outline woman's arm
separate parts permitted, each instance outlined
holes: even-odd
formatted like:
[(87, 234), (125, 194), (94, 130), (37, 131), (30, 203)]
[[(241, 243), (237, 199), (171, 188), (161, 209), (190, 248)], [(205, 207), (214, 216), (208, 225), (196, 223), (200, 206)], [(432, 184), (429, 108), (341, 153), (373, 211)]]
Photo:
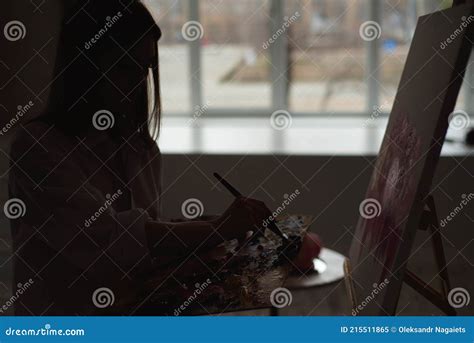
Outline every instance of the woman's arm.
[(246, 238), (249, 231), (257, 233), (262, 232), (263, 228), (263, 222), (268, 216), (269, 211), (263, 203), (256, 200), (241, 197), (235, 200), (223, 214), (215, 219), (204, 221), (172, 222), (168, 222), (148, 221), (145, 228), (149, 247), (153, 254), (158, 255), (176, 255), (191, 251), (208, 249), (214, 247), (226, 240), (237, 239), (241, 240)]
[(218, 230), (218, 225), (217, 221), (203, 221), (173, 222), (148, 221), (145, 228), (150, 251), (155, 255), (165, 255), (169, 256), (177, 255), (194, 250), (208, 249), (217, 245), (224, 241), (225, 239)]

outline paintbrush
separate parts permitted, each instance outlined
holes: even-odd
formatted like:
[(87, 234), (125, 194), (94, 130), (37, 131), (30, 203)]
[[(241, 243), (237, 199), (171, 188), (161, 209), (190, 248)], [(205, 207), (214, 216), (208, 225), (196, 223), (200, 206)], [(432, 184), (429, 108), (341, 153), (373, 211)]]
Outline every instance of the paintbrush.
[[(242, 194), (234, 187), (222, 177), (217, 173), (213, 173), (214, 177), (235, 197), (238, 198), (238, 197), (242, 197)], [(286, 241), (290, 240), (289, 239), (287, 235), (280, 230), (273, 220), (270, 220), (269, 223), (268, 228), (280, 237)]]

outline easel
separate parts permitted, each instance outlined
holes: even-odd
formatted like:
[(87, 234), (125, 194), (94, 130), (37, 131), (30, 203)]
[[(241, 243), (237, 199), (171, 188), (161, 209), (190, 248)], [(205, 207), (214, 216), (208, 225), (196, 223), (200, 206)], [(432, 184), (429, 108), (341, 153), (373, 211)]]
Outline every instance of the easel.
[[(414, 273), (407, 269), (404, 276), (403, 282), (423, 296), (447, 315), (453, 316), (457, 315), (456, 310), (448, 303), (448, 293), (451, 288), (444, 250), (442, 237), (440, 233), (439, 220), (436, 209), (434, 198), (430, 195), (425, 202), (425, 206), (418, 230), (423, 231), (429, 231), (431, 235), (431, 239), (435, 261), (438, 273), (441, 279), (441, 291), (435, 289), (426, 283)], [(472, 0), (453, 0), (453, 7), (472, 2)]]
[(456, 310), (447, 302), (448, 293), (451, 287), (448, 273), (442, 238), (440, 231), (439, 223), (435, 203), (433, 197), (430, 195), (427, 199), (420, 223), (419, 230), (422, 231), (429, 231), (431, 235), (432, 247), (438, 274), (441, 279), (441, 291), (438, 291), (426, 283), (414, 273), (407, 269), (405, 273), (403, 281), (409, 286), (423, 296), (447, 315), (456, 315)]
[[(371, 255), (374, 246), (365, 247), (361, 242), (362, 235), (369, 230), (373, 231), (379, 229), (385, 232), (383, 227), (374, 228), (369, 225), (360, 227), (360, 237), (354, 237), (350, 260), (346, 260), (344, 267), (347, 290), (354, 314), (382, 314), (395, 315), (399, 299), (402, 283), (408, 285), (447, 315), (456, 315), (456, 310), (449, 304), (448, 297), (450, 283), (440, 227), (434, 199), (430, 195), (430, 186), (441, 149), (437, 149), (430, 160), (425, 160), (423, 169), (416, 180), (418, 187), (416, 199), (424, 199), (412, 206), (409, 214), (405, 217), (406, 221), (403, 239), (407, 239), (407, 242), (397, 242), (397, 249), (388, 253), (397, 254), (393, 263), (379, 267), (380, 261), (375, 257), (361, 270), (352, 269), (351, 263), (363, 263), (366, 257)], [(461, 79), (456, 76), (463, 74), (467, 64), (471, 47), (469, 42), (458, 41), (458, 45), (450, 45), (451, 51), (447, 48), (445, 53), (450, 59), (453, 69), (445, 69), (442, 77), (432, 72), (444, 67), (442, 61), (433, 59), (431, 73), (427, 72), (417, 79), (410, 76), (426, 67), (420, 65), (420, 61), (426, 61), (429, 57), (428, 47), (438, 44), (436, 36), (437, 32), (432, 25), (444, 23), (440, 14), (433, 13), (425, 16), (426, 20), (417, 23), (425, 26), (425, 30), (417, 28), (414, 39), (415, 48), (410, 50), (402, 77), (406, 84), (413, 82), (410, 90), (401, 93), (397, 108), (394, 112), (393, 124), (402, 115), (409, 116), (405, 109), (420, 98), (420, 102), (431, 105), (433, 97), (449, 88), (441, 105), (433, 106), (429, 113), (419, 108), (417, 112), (420, 116), (411, 115), (412, 121), (432, 134), (432, 138), (425, 139), (425, 147), (431, 146), (428, 140), (434, 138), (437, 142), (445, 138), (447, 127), (447, 113), (452, 112), (461, 84)], [(414, 273), (406, 269), (414, 237), (417, 230), (428, 231), (432, 243), (435, 266), (441, 282), (441, 290), (437, 290), (425, 282)], [(375, 298), (372, 294), (364, 299), (356, 299), (364, 296), (359, 292), (370, 286), (372, 266), (377, 267), (374, 272), (384, 268), (391, 268), (391, 288), (382, 293), (381, 304), (371, 301)], [(454, 0), (452, 10), (445, 10), (458, 18), (474, 14), (473, 5), (474, 0)], [(423, 86), (423, 82), (441, 82), (440, 89), (431, 92), (417, 93)], [(421, 124), (422, 120), (431, 118), (432, 114), (437, 115), (435, 125), (432, 121), (426, 127)], [(390, 122), (386, 132), (393, 131), (396, 125), (390, 127)], [(454, 81), (448, 85), (444, 85), (447, 79)], [(463, 31), (465, 35), (474, 33), (474, 31)], [(356, 280), (360, 288), (356, 290)], [(366, 304), (362, 305), (358, 300), (362, 300)], [(376, 242), (381, 243), (382, 237)]]
[[(433, 197), (431, 195), (427, 197), (424, 210), (421, 217), (418, 231), (430, 231), (434, 257), (438, 273), (441, 279), (441, 291), (437, 290), (425, 282), (414, 273), (406, 268), (402, 281), (416, 291), (446, 314), (451, 316), (456, 315), (456, 311), (449, 303), (447, 299), (450, 288), (450, 282), (448, 273), (442, 238), (440, 231), (439, 222), (435, 204)], [(344, 267), (344, 271), (346, 279), (346, 287), (349, 299), (353, 309), (357, 308), (358, 301), (354, 287), (353, 281), (350, 275), (351, 269), (350, 262), (347, 258)]]

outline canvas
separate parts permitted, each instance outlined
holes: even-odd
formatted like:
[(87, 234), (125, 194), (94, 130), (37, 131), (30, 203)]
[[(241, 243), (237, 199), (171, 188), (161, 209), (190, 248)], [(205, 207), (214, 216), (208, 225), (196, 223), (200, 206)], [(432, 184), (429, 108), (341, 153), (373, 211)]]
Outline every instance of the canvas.
[(374, 169), (365, 199), (360, 206), (361, 215), (357, 225), (347, 265), (349, 288), (352, 295), (353, 315), (394, 315), (406, 266), (427, 197), (430, 192), (431, 183), (458, 94), (471, 49), (472, 36), (473, 6), (464, 4), (419, 18), (416, 30), (401, 79), (383, 142)]

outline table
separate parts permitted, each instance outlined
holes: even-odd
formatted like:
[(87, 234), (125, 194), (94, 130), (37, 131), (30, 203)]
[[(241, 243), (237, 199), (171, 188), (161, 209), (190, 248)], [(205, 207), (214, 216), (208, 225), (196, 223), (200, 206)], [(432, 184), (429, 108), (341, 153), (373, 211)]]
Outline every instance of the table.
[[(341, 280), (344, 278), (344, 272), (343, 267), (346, 257), (343, 255), (333, 250), (324, 247), (321, 251), (320, 256), (313, 261), (314, 271), (298, 275), (290, 275), (286, 280), (283, 287), (287, 289), (291, 292), (292, 291), (302, 290), (315, 287), (322, 287)], [(279, 316), (279, 308), (274, 306), (270, 310), (270, 315), (275, 316)]]

